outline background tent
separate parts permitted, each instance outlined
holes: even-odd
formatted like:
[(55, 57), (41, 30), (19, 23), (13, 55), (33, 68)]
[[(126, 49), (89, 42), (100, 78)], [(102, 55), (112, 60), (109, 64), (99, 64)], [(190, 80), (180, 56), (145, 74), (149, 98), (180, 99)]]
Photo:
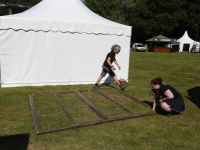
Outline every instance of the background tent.
[[(130, 48), (131, 27), (110, 21), (97, 15), (91, 11), (79, 0), (43, 0), (42, 2), (22, 13), (13, 15), (3, 16), (0, 17), (0, 71), (1, 87), (27, 86), (34, 85), (56, 85), (79, 84), (90, 84), (95, 82), (101, 71), (101, 67), (106, 55), (113, 44), (119, 44), (121, 47), (121, 52), (116, 57), (122, 69), (116, 71), (118, 77), (128, 80)], [(111, 82), (112, 80), (106, 76), (102, 82)]]
[(154, 52), (154, 47), (164, 47), (166, 43), (166, 41), (161, 41), (157, 39), (168, 39), (168, 38), (162, 35), (158, 35), (158, 36), (153, 37), (147, 40), (146, 41), (147, 45), (148, 43), (148, 51), (153, 52)]
[(188, 35), (187, 31), (185, 31), (184, 35), (182, 37), (177, 40), (177, 42), (180, 42), (179, 48), (179, 52), (188, 51), (192, 48), (193, 44), (195, 43), (194, 40), (191, 39)]

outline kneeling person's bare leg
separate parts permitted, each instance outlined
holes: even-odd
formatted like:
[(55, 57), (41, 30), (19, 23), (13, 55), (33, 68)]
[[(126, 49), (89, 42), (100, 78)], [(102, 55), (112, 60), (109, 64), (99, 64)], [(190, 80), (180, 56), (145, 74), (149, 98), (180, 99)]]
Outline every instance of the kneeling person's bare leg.
[(166, 103), (164, 102), (161, 103), (161, 107), (164, 111), (168, 112), (171, 112), (170, 106)]

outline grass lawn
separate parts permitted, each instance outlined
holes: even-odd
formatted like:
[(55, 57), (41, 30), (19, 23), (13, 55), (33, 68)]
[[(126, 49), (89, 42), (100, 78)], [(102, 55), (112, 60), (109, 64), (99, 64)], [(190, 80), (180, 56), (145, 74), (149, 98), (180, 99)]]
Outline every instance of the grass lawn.
[[(200, 53), (158, 53), (148, 52), (142, 53), (130, 51), (130, 56), (129, 79), (128, 86), (125, 92), (141, 101), (149, 103), (153, 102), (153, 97), (149, 95), (151, 87), (149, 82), (156, 77), (161, 77), (164, 83), (168, 83), (175, 87), (182, 95), (185, 101), (186, 109), (182, 114), (168, 117), (157, 114), (150, 116), (119, 121), (110, 122), (102, 124), (73, 129), (57, 132), (47, 134), (37, 135), (35, 131), (29, 101), (28, 94), (38, 94), (59, 91), (90, 89), (94, 85), (81, 85), (28, 87), (6, 88), (0, 88), (0, 150), (76, 150), (80, 149), (85, 150), (158, 150), (200, 150), (200, 144), (199, 140), (200, 134)], [(51, 97), (46, 97), (37, 97), (34, 101), (36, 106), (41, 128), (53, 128), (70, 124), (64, 115), (63, 111)], [(69, 97), (62, 95), (58, 95), (66, 106), (72, 105), (77, 109), (68, 108), (76, 118), (75, 121), (82, 123), (89, 121), (99, 120), (85, 104), (78, 101), (76, 96), (70, 93)], [(110, 103), (104, 103), (105, 99), (98, 96), (93, 93), (85, 92), (85, 96), (89, 99), (95, 98), (93, 102), (106, 112), (109, 116), (113, 117), (127, 115)], [(143, 112), (143, 107), (134, 105), (130, 101), (130, 104), (124, 103), (128, 100), (122, 98), (121, 102), (131, 109)], [(110, 94), (116, 99), (120, 97), (114, 97), (115, 94)], [(117, 87), (113, 82), (111, 85)], [(86, 114), (91, 114), (90, 118)], [(96, 98), (100, 101), (95, 101)]]

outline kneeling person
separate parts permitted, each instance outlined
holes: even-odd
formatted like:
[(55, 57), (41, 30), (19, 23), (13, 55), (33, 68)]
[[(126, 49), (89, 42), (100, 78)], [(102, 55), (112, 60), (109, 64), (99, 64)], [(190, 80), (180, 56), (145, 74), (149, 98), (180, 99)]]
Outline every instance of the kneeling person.
[[(152, 111), (156, 111), (156, 106), (160, 105), (160, 108), (164, 111), (170, 113), (180, 113), (185, 110), (185, 106), (183, 98), (179, 92), (174, 88), (168, 84), (163, 84), (161, 78), (155, 78), (157, 79), (153, 79), (150, 83), (155, 92), (155, 95), (153, 105)], [(158, 95), (162, 95), (162, 97), (158, 97)]]

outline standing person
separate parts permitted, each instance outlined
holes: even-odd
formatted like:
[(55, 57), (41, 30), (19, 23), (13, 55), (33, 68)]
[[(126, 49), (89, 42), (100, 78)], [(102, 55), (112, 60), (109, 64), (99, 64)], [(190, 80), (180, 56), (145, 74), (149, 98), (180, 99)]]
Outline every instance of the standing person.
[(168, 84), (163, 84), (161, 78), (155, 78), (157, 79), (153, 79), (150, 83), (151, 85), (154, 90), (155, 96), (154, 94), (154, 99), (152, 111), (154, 111), (154, 112), (158, 109), (155, 107), (160, 107), (164, 112), (171, 113), (180, 113), (185, 110), (185, 106), (183, 98), (179, 92), (174, 88)]
[(125, 89), (126, 87), (126, 85), (122, 85), (120, 84), (114, 71), (113, 70), (117, 69), (112, 65), (113, 61), (117, 66), (119, 69), (120, 70), (121, 68), (118, 63), (115, 57), (115, 55), (119, 53), (121, 49), (122, 48), (118, 45), (116, 44), (111, 47), (111, 52), (108, 53), (104, 62), (102, 66), (102, 71), (95, 84), (93, 88), (96, 89), (98, 89), (99, 86), (98, 85), (101, 80), (107, 73), (112, 77), (113, 77), (115, 81), (119, 86), (121, 90)]

